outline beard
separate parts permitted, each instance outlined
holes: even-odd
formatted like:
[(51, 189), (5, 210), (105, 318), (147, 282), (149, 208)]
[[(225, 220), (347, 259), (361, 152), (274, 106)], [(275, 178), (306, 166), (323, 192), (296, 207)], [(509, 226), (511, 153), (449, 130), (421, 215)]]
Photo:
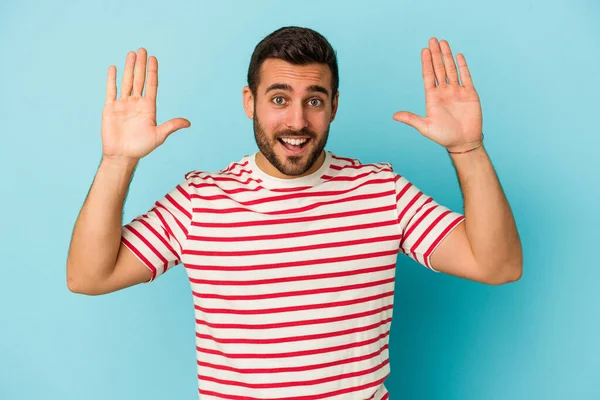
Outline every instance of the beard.
[[(253, 127), (256, 144), (263, 155), (278, 171), (285, 175), (292, 176), (301, 176), (311, 169), (323, 151), (327, 142), (330, 125), (328, 124), (327, 129), (322, 137), (317, 140), (317, 135), (312, 131), (306, 128), (298, 131), (292, 130), (284, 130), (275, 132), (272, 139), (269, 138), (255, 113), (253, 120)], [(297, 156), (285, 155), (283, 159), (278, 158), (275, 148), (279, 143), (278, 138), (285, 136), (292, 137), (308, 136), (310, 139), (306, 146), (311, 146), (312, 150), (307, 148), (308, 154), (304, 153)]]

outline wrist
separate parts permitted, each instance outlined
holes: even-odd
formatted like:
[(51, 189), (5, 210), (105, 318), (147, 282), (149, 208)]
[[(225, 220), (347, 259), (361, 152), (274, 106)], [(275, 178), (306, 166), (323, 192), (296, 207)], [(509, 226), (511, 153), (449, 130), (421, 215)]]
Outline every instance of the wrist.
[(135, 158), (120, 156), (108, 156), (103, 154), (101, 161), (101, 165), (103, 165), (110, 168), (114, 168), (130, 170), (135, 169), (140, 159)]
[(461, 154), (470, 152), (475, 150), (481, 147), (483, 143), (484, 136), (482, 131), (481, 138), (477, 141), (464, 143), (459, 145), (446, 147), (447, 152), (451, 154)]

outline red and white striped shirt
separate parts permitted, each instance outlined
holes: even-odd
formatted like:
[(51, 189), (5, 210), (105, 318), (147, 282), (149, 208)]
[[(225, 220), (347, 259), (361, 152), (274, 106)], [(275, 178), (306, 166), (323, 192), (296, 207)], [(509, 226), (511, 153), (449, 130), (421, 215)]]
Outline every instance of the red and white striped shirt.
[(339, 157), (326, 150), (326, 158), (321, 168), (309, 176), (293, 179), (280, 179), (267, 175), (256, 166), (254, 153), (216, 173), (193, 171), (147, 213), (123, 227), (121, 240), (152, 272), (152, 280), (177, 264), (183, 263), (190, 281), (194, 300), (199, 398), (205, 400), (230, 399), (346, 400), (353, 399), (383, 400), (389, 397), (384, 381), (389, 375), (388, 345), (393, 306), (395, 267), (399, 250), (430, 269), (430, 255), (447, 234), (463, 220), (463, 216), (438, 204), (393, 170), (390, 163), (361, 164), (358, 160)]

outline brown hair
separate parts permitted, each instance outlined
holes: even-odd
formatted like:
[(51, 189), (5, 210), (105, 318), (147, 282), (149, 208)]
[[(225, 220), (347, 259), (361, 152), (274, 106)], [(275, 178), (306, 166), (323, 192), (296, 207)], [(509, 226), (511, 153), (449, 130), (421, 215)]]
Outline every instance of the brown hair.
[(257, 45), (251, 57), (248, 73), (248, 85), (254, 96), (256, 96), (256, 91), (260, 81), (260, 68), (263, 62), (269, 58), (277, 58), (296, 65), (306, 65), (312, 63), (323, 63), (328, 65), (332, 74), (332, 102), (339, 88), (339, 78), (337, 60), (335, 51), (325, 37), (312, 29), (292, 26), (278, 29), (267, 36)]

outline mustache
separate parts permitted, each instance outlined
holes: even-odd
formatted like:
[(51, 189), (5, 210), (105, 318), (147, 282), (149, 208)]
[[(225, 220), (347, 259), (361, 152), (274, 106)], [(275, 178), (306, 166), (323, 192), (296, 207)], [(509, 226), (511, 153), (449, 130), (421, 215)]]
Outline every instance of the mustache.
[(314, 132), (309, 129), (305, 128), (302, 129), (298, 131), (294, 130), (287, 130), (276, 132), (276, 138), (278, 139), (285, 136), (286, 137), (304, 137), (308, 136), (309, 138), (313, 138), (316, 136)]

